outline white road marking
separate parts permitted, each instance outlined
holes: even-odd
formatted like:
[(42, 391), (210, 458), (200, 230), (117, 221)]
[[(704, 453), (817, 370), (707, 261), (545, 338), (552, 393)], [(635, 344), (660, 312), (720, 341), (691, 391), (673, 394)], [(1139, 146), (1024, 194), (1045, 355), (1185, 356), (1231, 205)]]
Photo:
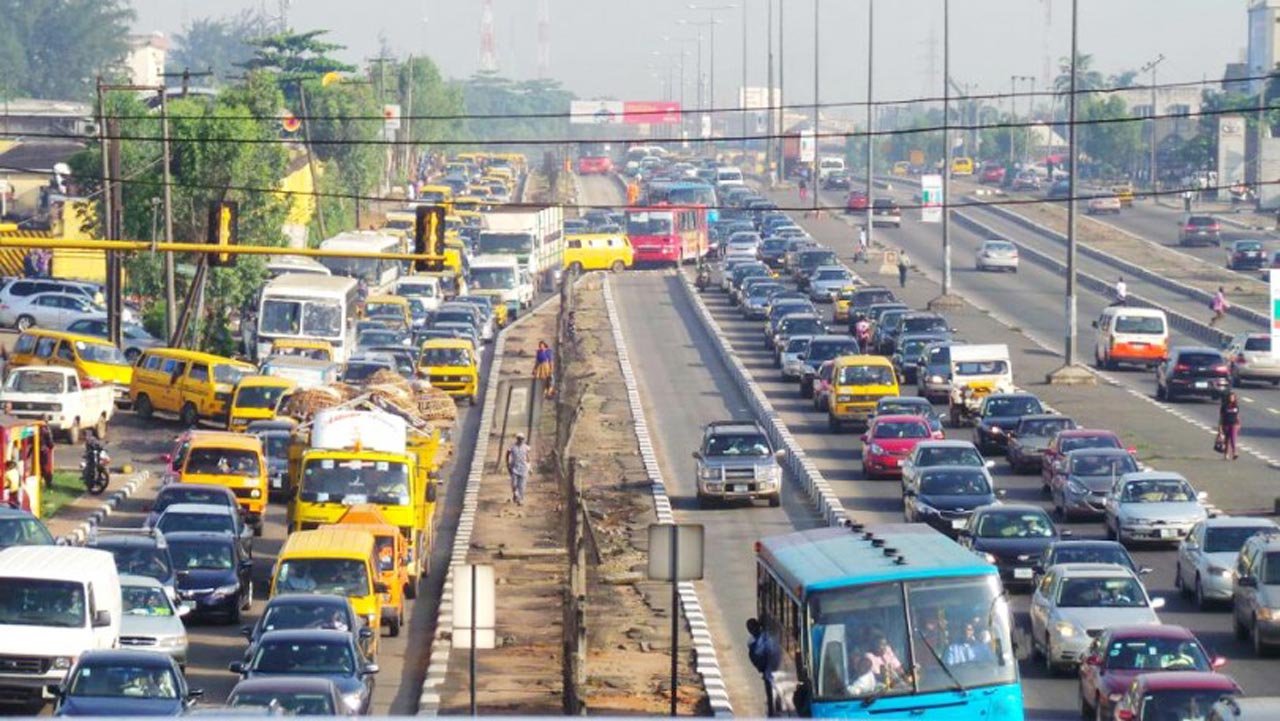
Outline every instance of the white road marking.
[(1240, 397), (1244, 402), (1249, 403), (1254, 403), (1255, 401), (1256, 400), (1246, 396), (1244, 397)]

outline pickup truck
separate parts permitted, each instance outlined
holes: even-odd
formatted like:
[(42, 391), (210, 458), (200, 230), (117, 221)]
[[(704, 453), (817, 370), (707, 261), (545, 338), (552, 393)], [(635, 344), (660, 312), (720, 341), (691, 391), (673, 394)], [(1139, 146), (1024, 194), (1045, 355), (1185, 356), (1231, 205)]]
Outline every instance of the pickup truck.
[(53, 431), (65, 432), (70, 444), (78, 443), (83, 429), (92, 428), (100, 439), (105, 439), (108, 423), (115, 411), (115, 391), (111, 385), (93, 385), (83, 387), (76, 371), (71, 368), (48, 366), (28, 366), (10, 370), (0, 390), (0, 404), (13, 416), (47, 422)]

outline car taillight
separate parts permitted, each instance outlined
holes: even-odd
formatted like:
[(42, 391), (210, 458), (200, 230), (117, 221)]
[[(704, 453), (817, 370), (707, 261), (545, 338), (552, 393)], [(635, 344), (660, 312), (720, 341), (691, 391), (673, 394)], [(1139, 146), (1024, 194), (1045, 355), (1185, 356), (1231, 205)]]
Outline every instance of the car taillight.
[(1189, 365), (1181, 363), (1174, 365), (1174, 372), (1189, 372), (1191, 369)]
[(1225, 363), (1223, 364), (1217, 365), (1212, 368), (1213, 372), (1219, 375), (1227, 375), (1229, 371), (1228, 367)]
[(1243, 364), (1247, 363), (1247, 359), (1244, 354), (1240, 354), (1236, 357), (1235, 362), (1239, 364)]

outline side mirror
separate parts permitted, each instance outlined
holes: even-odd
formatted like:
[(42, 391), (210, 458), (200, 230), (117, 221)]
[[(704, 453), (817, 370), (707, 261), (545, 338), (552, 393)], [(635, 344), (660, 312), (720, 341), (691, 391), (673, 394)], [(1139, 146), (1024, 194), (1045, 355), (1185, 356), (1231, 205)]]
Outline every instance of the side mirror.
[(1088, 656), (1085, 660), (1085, 664), (1092, 666), (1101, 666), (1101, 657), (1095, 654)]
[(1132, 455), (1137, 455), (1137, 448), (1134, 446), (1130, 446), (1126, 448), (1127, 452)]
[(438, 484), (435, 482), (429, 482), (426, 491), (426, 499), (428, 502), (435, 503), (438, 497)]
[(362, 626), (358, 631), (357, 636), (362, 640), (367, 640), (373, 638), (373, 629), (367, 626)]
[(1042, 563), (1037, 563), (1033, 565), (1033, 573), (1038, 575), (1044, 573), (1044, 567)]
[(379, 666), (374, 663), (370, 663), (364, 665), (361, 670), (361, 675), (373, 675), (377, 674), (380, 670)]
[(1004, 499), (1007, 495), (1007, 489), (1002, 488), (996, 490), (995, 493), (996, 498), (1000, 499)]
[(1243, 576), (1238, 578), (1237, 582), (1240, 587), (1247, 588), (1251, 588), (1255, 589), (1258, 588), (1258, 581), (1256, 577), (1250, 576)]
[(185, 700), (191, 702), (204, 696), (204, 689), (189, 689), (186, 695)]
[(184, 618), (188, 616), (194, 611), (194, 605), (184, 602), (177, 605), (177, 613), (180, 618)]
[(374, 582), (374, 593), (389, 593), (389, 587), (386, 583), (382, 582)]
[(172, 455), (168, 453), (160, 455), (160, 461), (165, 464), (170, 464), (173, 459)]
[(240, 661), (233, 661), (228, 666), (228, 671), (239, 674), (244, 674), (246, 669), (244, 663)]
[(239, 567), (243, 570), (247, 571), (252, 569), (253, 564), (252, 560), (247, 559), (240, 562)]
[(868, 443), (868, 437), (865, 433), (860, 436), (860, 439), (861, 443), (866, 444)]
[(1139, 575), (1146, 575), (1150, 574), (1154, 571), (1151, 567), (1147, 567), (1143, 566), (1144, 567), (1139, 567), (1138, 572)]
[(700, 451), (693, 451), (691, 456), (695, 459), (700, 460), (702, 459), (702, 455)]
[(1074, 532), (1069, 529), (1064, 529), (1059, 532), (1061, 538), (1069, 538), (1073, 536)]
[(1211, 664), (1213, 669), (1218, 669), (1224, 667), (1227, 663), (1227, 658), (1219, 656), (1215, 656), (1212, 660)]
[(1208, 493), (1205, 491), (1198, 491), (1197, 494), (1197, 499), (1204, 502), (1208, 497)]
[(111, 626), (112, 618), (110, 611), (106, 610), (99, 610), (94, 613), (92, 620), (92, 626), (95, 628), (102, 628)]
[(61, 684), (49, 684), (45, 686), (45, 688), (48, 694), (56, 698), (62, 698), (65, 694), (65, 687)]
[(785, 449), (780, 449), (774, 452), (774, 458), (779, 462), (783, 462), (787, 459), (788, 455), (788, 451)]
[(1155, 597), (1150, 600), (1150, 605), (1152, 609), (1160, 609), (1164, 607), (1166, 603), (1165, 599), (1162, 597)]
[(916, 490), (907, 488), (903, 490), (903, 497), (916, 497), (917, 495)]
[(254, 626), (245, 626), (240, 629), (240, 634), (247, 639), (252, 637), (253, 631)]
[(996, 464), (994, 460), (986, 460), (984, 463), (984, 467), (988, 469), (994, 469)]

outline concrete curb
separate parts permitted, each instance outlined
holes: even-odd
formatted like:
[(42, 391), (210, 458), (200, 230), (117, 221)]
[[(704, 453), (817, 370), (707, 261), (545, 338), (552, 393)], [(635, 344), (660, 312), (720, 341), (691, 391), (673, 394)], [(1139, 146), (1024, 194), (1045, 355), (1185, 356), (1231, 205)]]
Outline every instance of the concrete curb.
[[(675, 524), (675, 520), (666, 483), (656, 456), (644, 414), (637, 383), (611, 288), (611, 280), (606, 274), (603, 285), (604, 297), (628, 402), (634, 420), (636, 436), (642, 461), (651, 486), (657, 521), (664, 524)], [(712, 639), (705, 622), (705, 614), (694, 586), (691, 582), (679, 583), (678, 591), (682, 608), (692, 639), (695, 656), (695, 668), (702, 678), (712, 712), (716, 718), (730, 718), (734, 715)]]
[(691, 282), (684, 273), (678, 273), (684, 293), (697, 310), (697, 316), (704, 329), (715, 341), (715, 346), (722, 360), (731, 373), (733, 380), (750, 404), (753, 414), (769, 435), (775, 447), (787, 450), (787, 457), (783, 465), (792, 477), (806, 492), (826, 524), (830, 526), (848, 525), (852, 519), (831, 487), (817, 467), (807, 456), (786, 425), (733, 349), (732, 344), (725, 336)]
[(109, 495), (101, 506), (69, 533), (57, 539), (58, 545), (83, 545), (94, 530), (107, 518), (111, 515), (118, 506), (134, 494), (150, 480), (151, 476), (150, 472), (145, 470), (134, 474), (122, 487)]

